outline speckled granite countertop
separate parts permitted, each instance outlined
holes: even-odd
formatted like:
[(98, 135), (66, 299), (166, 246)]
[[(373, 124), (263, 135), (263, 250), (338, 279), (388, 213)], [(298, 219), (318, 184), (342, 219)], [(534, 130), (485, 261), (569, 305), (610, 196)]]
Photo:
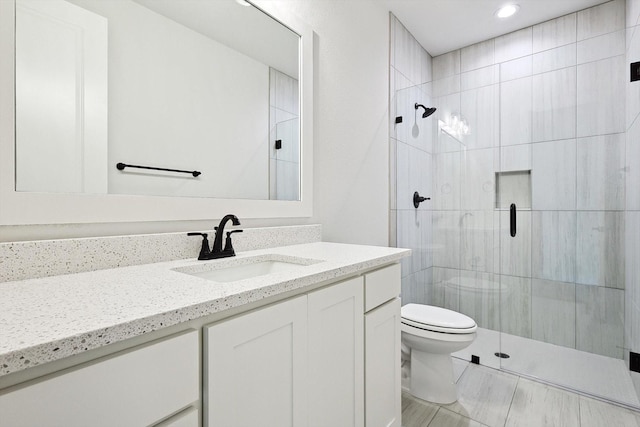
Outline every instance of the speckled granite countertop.
[[(297, 290), (329, 280), (336, 279), (399, 260), (411, 251), (402, 249), (318, 242), (238, 253), (237, 257), (209, 261), (183, 260), (10, 282), (0, 283), (0, 376), (59, 359), (133, 337), (290, 291)], [(276, 260), (280, 257), (295, 257), (321, 261), (293, 271), (282, 272), (221, 284), (176, 271), (172, 269), (202, 269), (205, 264), (229, 266), (253, 257)]]

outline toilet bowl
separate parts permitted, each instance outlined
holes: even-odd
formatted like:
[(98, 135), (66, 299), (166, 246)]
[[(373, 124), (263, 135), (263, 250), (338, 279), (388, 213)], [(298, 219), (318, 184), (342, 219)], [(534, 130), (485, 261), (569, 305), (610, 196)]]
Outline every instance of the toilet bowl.
[(476, 336), (477, 326), (473, 319), (463, 314), (450, 310), (433, 306), (418, 304), (407, 304), (401, 308), (401, 330), (403, 354), (403, 375), (408, 377), (408, 390), (413, 396), (428, 401), (441, 404), (447, 404), (457, 401), (457, 392), (453, 372), (451, 353), (464, 349), (472, 343)]

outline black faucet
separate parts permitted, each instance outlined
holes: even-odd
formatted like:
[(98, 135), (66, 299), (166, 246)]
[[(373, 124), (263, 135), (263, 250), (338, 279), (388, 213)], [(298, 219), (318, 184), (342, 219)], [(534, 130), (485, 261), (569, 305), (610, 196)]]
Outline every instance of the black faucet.
[(220, 222), (217, 228), (215, 228), (216, 232), (214, 241), (211, 253), (214, 254), (223, 252), (222, 245), (222, 240), (224, 233), (224, 228), (227, 222), (231, 220), (233, 225), (237, 226), (241, 224), (240, 223), (237, 217), (232, 214), (228, 214), (223, 217)]
[(224, 250), (222, 247), (222, 240), (224, 233), (224, 228), (227, 222), (231, 220), (233, 225), (240, 225), (240, 222), (236, 216), (231, 214), (228, 214), (222, 218), (219, 224), (215, 229), (216, 232), (212, 250), (209, 249), (208, 235), (205, 233), (188, 233), (189, 236), (193, 236), (197, 235), (203, 237), (202, 245), (198, 260), (208, 260), (235, 256), (235, 252), (232, 245), (231, 234), (239, 232), (243, 232), (243, 230), (234, 230), (227, 233)]

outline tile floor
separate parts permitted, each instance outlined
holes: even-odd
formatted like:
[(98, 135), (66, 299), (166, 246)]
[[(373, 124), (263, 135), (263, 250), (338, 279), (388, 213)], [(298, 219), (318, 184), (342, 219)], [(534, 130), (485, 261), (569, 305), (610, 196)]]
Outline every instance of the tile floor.
[(437, 405), (417, 399), (404, 391), (402, 398), (402, 427), (575, 427), (640, 427), (640, 412), (635, 412), (540, 383), (487, 367), (471, 364), (455, 359), (454, 368), (457, 379), (459, 398), (457, 402), (447, 405)]
[[(476, 340), (467, 348), (454, 354), (461, 359), (470, 360), (472, 354), (480, 356), (480, 363), (485, 366), (501, 369), (541, 380), (632, 406), (640, 407), (640, 402), (626, 364), (623, 360), (533, 340), (478, 327)], [(499, 350), (510, 355), (510, 359), (499, 359), (493, 355)]]

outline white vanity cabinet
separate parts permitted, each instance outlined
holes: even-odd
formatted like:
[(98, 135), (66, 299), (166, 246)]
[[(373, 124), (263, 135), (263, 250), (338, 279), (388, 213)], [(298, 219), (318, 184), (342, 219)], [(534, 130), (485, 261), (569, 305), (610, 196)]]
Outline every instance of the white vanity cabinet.
[(307, 296), (304, 295), (215, 324), (204, 328), (204, 405), (205, 427), (235, 427), (256, 426), (269, 427), (306, 426), (307, 341)]
[(348, 427), (364, 427), (364, 355), (363, 278), (359, 277), (342, 283), (310, 293), (308, 297), (308, 325), (309, 373), (308, 377), (309, 427), (343, 426)]
[(365, 414), (367, 427), (401, 427), (401, 376), (400, 357), (401, 333), (400, 328), (401, 304), (399, 299), (401, 274), (400, 265), (397, 264), (365, 275), (366, 302), (365, 327), (365, 367), (366, 377), (365, 382), (366, 410)]
[[(64, 371), (3, 391), (0, 395), (0, 427), (82, 427), (145, 426), (152, 425), (193, 404), (197, 404), (200, 394), (199, 359), (199, 338), (197, 330), (187, 332), (122, 352), (106, 358)], [(197, 418), (195, 422), (175, 425), (198, 427)]]
[(365, 360), (366, 382), (366, 427), (401, 427), (401, 392), (400, 341), (400, 299), (397, 298), (389, 302), (365, 315), (365, 348), (366, 356)]
[(400, 301), (400, 266), (396, 264), (322, 289), (205, 327), (204, 386), (205, 427), (241, 427), (248, 426), (275, 427), (325, 427), (329, 426), (364, 427), (400, 426)]
[(362, 361), (364, 356), (363, 321), (363, 278), (359, 277), (309, 293), (205, 328), (205, 410), (206, 426), (242, 427), (247, 426), (277, 427), (294, 426), (345, 426), (362, 427), (364, 423), (364, 370)]

